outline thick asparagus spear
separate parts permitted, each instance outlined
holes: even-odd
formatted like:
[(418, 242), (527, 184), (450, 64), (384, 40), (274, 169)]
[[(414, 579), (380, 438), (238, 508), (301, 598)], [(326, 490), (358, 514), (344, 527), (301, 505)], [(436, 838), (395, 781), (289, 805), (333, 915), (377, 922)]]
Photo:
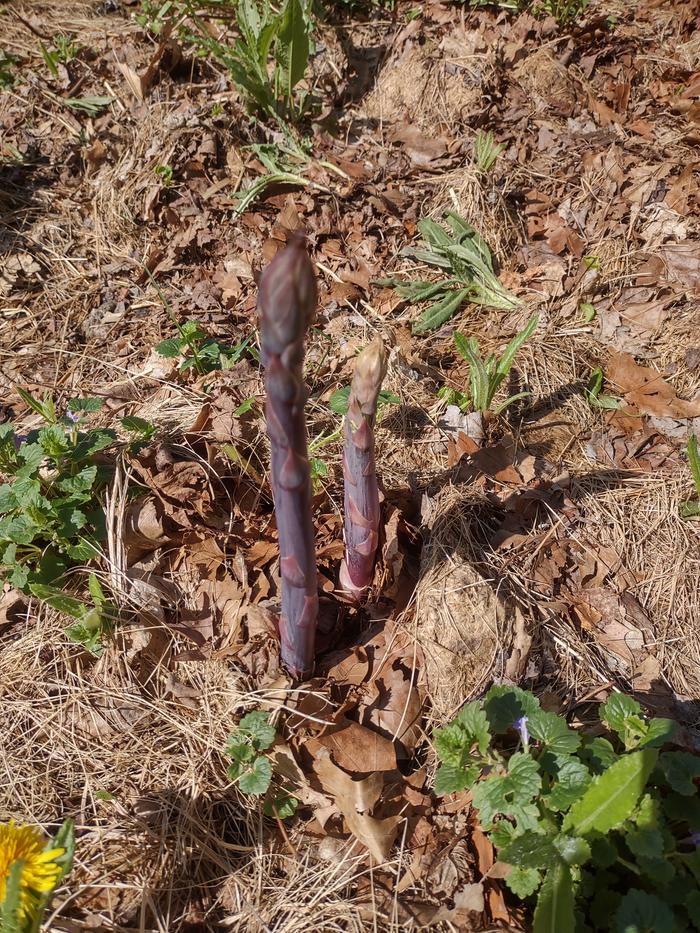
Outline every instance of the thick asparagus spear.
[(302, 371), (305, 333), (315, 314), (317, 299), (315, 274), (301, 237), (296, 237), (275, 257), (261, 276), (258, 299), (262, 360), (265, 370), (267, 432), (271, 443), (271, 474), (280, 549), (281, 599), (280, 631), (282, 659), (294, 677), (305, 677), (311, 674), (314, 662), (314, 645), (318, 610), (317, 577), (311, 507), (311, 484), (304, 413), (306, 394)]
[(361, 601), (371, 581), (378, 538), (380, 515), (379, 493), (376, 474), (374, 450), (374, 425), (378, 397), (386, 370), (386, 357), (383, 342), (378, 338), (366, 347), (357, 358), (349, 399), (349, 405), (344, 426), (344, 446), (345, 558), (341, 566), (340, 583), (357, 601)]

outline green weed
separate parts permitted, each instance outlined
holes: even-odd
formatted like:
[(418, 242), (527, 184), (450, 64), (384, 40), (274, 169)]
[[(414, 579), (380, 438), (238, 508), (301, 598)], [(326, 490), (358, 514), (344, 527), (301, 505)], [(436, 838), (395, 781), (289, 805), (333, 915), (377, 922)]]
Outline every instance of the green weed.
[(696, 838), (700, 817), (700, 757), (684, 751), (661, 751), (676, 732), (676, 723), (666, 719), (645, 719), (636, 700), (614, 693), (600, 709), (601, 724), (590, 734), (571, 730), (562, 716), (543, 710), (533, 693), (501, 684), (491, 688), (483, 700), (468, 703), (451, 723), (434, 734), (435, 749), (442, 763), (434, 780), (438, 795), (469, 789), (482, 827), (497, 850), (498, 861), (510, 867), (504, 882), (516, 896), (534, 907), (533, 933), (572, 933), (576, 930), (649, 931), (668, 933), (695, 926), (700, 906), (700, 852)]
[(227, 347), (209, 337), (196, 321), (189, 320), (182, 324), (175, 323), (179, 333), (178, 337), (164, 339), (155, 348), (156, 352), (167, 358), (185, 357), (178, 366), (180, 373), (192, 369), (200, 376), (218, 369), (226, 370), (232, 368), (242, 357), (245, 351), (252, 351), (251, 342), (253, 337), (249, 337), (232, 347)]
[(9, 90), (14, 84), (16, 76), (15, 73), (15, 66), (18, 62), (18, 58), (0, 47), (0, 89), (5, 90)]
[(447, 271), (450, 277), (438, 282), (422, 280), (407, 281), (394, 277), (376, 280), (375, 284), (393, 287), (401, 297), (414, 302), (431, 302), (413, 325), (413, 332), (419, 334), (439, 327), (452, 317), (467, 300), (489, 307), (511, 310), (519, 306), (520, 301), (503, 286), (494, 272), (491, 253), (484, 240), (472, 226), (454, 213), (447, 213), (446, 218), (452, 230), (452, 236), (433, 220), (425, 219), (419, 222), (418, 227), (425, 244), (424, 248), (405, 248), (401, 254)]
[(275, 741), (277, 731), (269, 722), (269, 714), (262, 711), (254, 711), (243, 716), (237, 729), (230, 734), (225, 752), (232, 762), (228, 770), (228, 777), (237, 784), (242, 792), (255, 796), (266, 796), (264, 807), (265, 815), (278, 817), (283, 819), (292, 816), (296, 810), (299, 801), (282, 787), (273, 787), (273, 767), (269, 752)]
[(493, 132), (479, 130), (476, 135), (474, 141), (474, 161), (476, 169), (482, 173), (488, 173), (493, 167), (500, 153), (505, 150), (506, 146), (495, 142)]
[[(468, 338), (458, 333), (453, 336), (460, 355), (469, 363), (470, 402), (474, 410), (484, 413), (491, 410), (496, 393), (510, 372), (517, 352), (529, 338), (536, 328), (539, 316), (535, 315), (530, 318), (524, 329), (515, 336), (500, 357), (492, 353), (484, 361), (481, 356), (478, 342), (475, 337)], [(529, 392), (520, 392), (508, 398), (493, 409), (498, 414), (515, 401), (528, 396)]]
[(623, 403), (620, 399), (604, 393), (602, 391), (604, 383), (604, 374), (601, 368), (597, 367), (592, 369), (588, 384), (584, 390), (584, 395), (591, 407), (612, 410), (619, 409)]
[(698, 451), (698, 443), (696, 435), (692, 435), (689, 440), (686, 447), (686, 452), (692, 477), (696, 492), (697, 498), (695, 501), (686, 501), (680, 504), (679, 509), (680, 516), (683, 518), (693, 518), (700, 517), (700, 455)]
[(112, 474), (110, 467), (98, 461), (96, 455), (115, 441), (115, 432), (101, 427), (80, 431), (82, 413), (96, 410), (102, 403), (97, 399), (76, 399), (69, 402), (67, 412), (59, 417), (51, 400), (40, 401), (23, 390), (17, 389), (26, 403), (45, 420), (46, 426), (23, 436), (16, 435), (11, 424), (0, 425), (0, 472), (10, 480), (0, 486), (0, 573), (15, 587), (32, 593), (36, 585), (52, 585), (62, 577), (69, 568), (94, 559), (100, 552), (99, 544), (105, 537), (104, 511), (98, 495)]

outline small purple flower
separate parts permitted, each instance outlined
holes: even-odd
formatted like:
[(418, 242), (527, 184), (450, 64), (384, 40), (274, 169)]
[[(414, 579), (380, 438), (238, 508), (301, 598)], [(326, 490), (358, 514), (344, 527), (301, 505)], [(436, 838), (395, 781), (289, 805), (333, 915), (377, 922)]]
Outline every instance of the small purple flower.
[(695, 830), (690, 833), (690, 843), (697, 847), (700, 847), (700, 831)]
[(514, 722), (514, 728), (519, 731), (522, 743), (526, 750), (529, 746), (529, 742), (530, 738), (527, 726), (528, 716), (524, 715)]
[(77, 424), (80, 420), (80, 415), (69, 410), (66, 411), (66, 416), (73, 424)]
[(16, 452), (20, 449), (21, 445), (27, 441), (27, 434), (17, 434), (13, 433), (13, 442)]

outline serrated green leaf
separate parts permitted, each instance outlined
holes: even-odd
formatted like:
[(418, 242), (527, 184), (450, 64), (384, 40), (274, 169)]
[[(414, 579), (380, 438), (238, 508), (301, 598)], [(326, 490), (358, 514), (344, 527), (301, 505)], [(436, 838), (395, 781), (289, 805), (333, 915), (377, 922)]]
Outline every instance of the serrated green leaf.
[(559, 754), (569, 754), (575, 751), (580, 745), (580, 738), (578, 734), (569, 728), (563, 718), (553, 713), (538, 709), (528, 715), (528, 728), (531, 736), (544, 744), (547, 749)]
[(485, 755), (488, 750), (491, 739), (487, 717), (480, 702), (476, 701), (465, 704), (461, 709), (453, 722), (468, 735), (472, 746), (476, 744), (480, 754)]
[(68, 410), (75, 413), (82, 412), (88, 413), (95, 412), (101, 409), (103, 405), (103, 399), (92, 397), (86, 398), (76, 398), (70, 399), (67, 405)]
[(502, 734), (514, 727), (515, 722), (525, 716), (529, 717), (540, 709), (540, 704), (534, 695), (515, 686), (501, 685), (493, 685), (484, 697), (483, 706), (490, 727), (493, 734)]
[(120, 419), (122, 427), (126, 430), (141, 435), (146, 435), (150, 437), (155, 431), (155, 426), (147, 420), (137, 416), (126, 416)]
[(509, 864), (525, 868), (542, 869), (548, 869), (554, 867), (562, 861), (562, 857), (559, 851), (554, 845), (551, 839), (539, 833), (531, 831), (526, 831), (511, 842), (497, 854), (500, 860)]
[(673, 751), (660, 754), (659, 763), (668, 783), (675, 792), (684, 796), (695, 796), (698, 792), (698, 786), (694, 783), (700, 776), (700, 757), (684, 751)]
[(0, 515), (8, 512), (16, 508), (18, 504), (13, 488), (13, 484), (8, 483), (0, 485)]
[(560, 862), (547, 871), (540, 890), (534, 916), (533, 933), (574, 933), (575, 927), (574, 904), (574, 895), (570, 869), (565, 863)]
[(632, 698), (620, 693), (613, 693), (605, 703), (600, 706), (599, 713), (601, 720), (607, 724), (611, 730), (618, 734), (623, 743), (631, 730), (638, 731), (644, 723), (640, 704)]
[(31, 518), (27, 515), (23, 514), (17, 515), (9, 515), (0, 519), (0, 541), (6, 541), (15, 543), (17, 545), (27, 545), (32, 543), (35, 537), (41, 530), (39, 525)]
[(645, 748), (650, 747), (659, 748), (673, 739), (678, 730), (678, 725), (673, 720), (661, 718), (654, 718), (645, 724), (646, 730), (644, 734), (638, 742), (637, 748)]
[(616, 933), (677, 933), (678, 930), (673, 912), (660, 898), (641, 890), (631, 889), (623, 897), (614, 918), (613, 929)]
[(274, 743), (276, 732), (275, 727), (269, 724), (269, 713), (260, 710), (250, 712), (243, 716), (239, 724), (239, 730), (241, 734), (249, 737), (254, 748), (258, 751), (263, 751), (267, 749)]
[(533, 894), (541, 884), (541, 873), (535, 869), (528, 869), (517, 866), (511, 866), (511, 869), (505, 878), (506, 885), (518, 898), (523, 899)]
[[(97, 474), (97, 465), (90, 465), (82, 468), (77, 474), (63, 478), (56, 484), (58, 489), (65, 493), (72, 495), (88, 492), (90, 492), (95, 482)], [(76, 527), (82, 527), (81, 524)]]
[(507, 775), (494, 774), (476, 784), (472, 791), (474, 805), (479, 812), (480, 821), (484, 827), (489, 826), (497, 815), (511, 816), (516, 819), (523, 829), (533, 828), (537, 822), (538, 812), (535, 807), (530, 805), (530, 801), (541, 790), (541, 779), (536, 762), (527, 753), (516, 753), (510, 758)]
[(272, 766), (270, 761), (264, 756), (260, 756), (254, 760), (252, 769), (241, 775), (238, 780), (238, 784), (242, 792), (258, 796), (265, 794), (269, 787), (272, 777)]
[(329, 402), (329, 406), (330, 410), (337, 414), (342, 415), (346, 414), (349, 406), (349, 398), (351, 387), (348, 385), (334, 391), (330, 397)]
[(479, 769), (476, 767), (464, 767), (453, 764), (442, 764), (438, 769), (435, 776), (434, 787), (435, 793), (439, 795), (444, 795), (457, 792), (470, 787), (479, 776)]
[(557, 773), (551, 790), (545, 799), (548, 807), (555, 811), (565, 811), (581, 797), (591, 782), (591, 776), (585, 765), (574, 757), (563, 763)]
[(565, 862), (571, 866), (579, 866), (585, 864), (591, 857), (591, 848), (588, 842), (580, 837), (560, 833), (553, 840), (553, 845)]
[(647, 780), (657, 761), (658, 753), (653, 749), (647, 749), (624, 756), (601, 775), (596, 777), (582, 797), (571, 807), (562, 826), (564, 832), (570, 831), (583, 836), (592, 831), (604, 833), (618, 826), (631, 815), (643, 792)]

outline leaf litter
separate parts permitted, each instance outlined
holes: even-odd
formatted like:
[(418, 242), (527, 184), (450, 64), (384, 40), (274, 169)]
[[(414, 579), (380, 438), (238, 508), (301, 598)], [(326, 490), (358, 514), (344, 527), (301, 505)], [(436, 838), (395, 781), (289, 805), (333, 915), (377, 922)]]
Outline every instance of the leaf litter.
[[(677, 515), (691, 488), (681, 448), (700, 427), (700, 379), (695, 358), (700, 280), (699, 173), (688, 154), (698, 141), (698, 80), (691, 12), (642, 2), (610, 23), (594, 3), (572, 31), (558, 35), (552, 19), (427, 2), (415, 18), (377, 11), (375, 23), (349, 18), (349, 61), (332, 21), (324, 26), (314, 73), (340, 111), (314, 127), (312, 185), (268, 188), (233, 220), (240, 198), (267, 169), (250, 146), (261, 142), (226, 79), (172, 37), (147, 38), (134, 22), (85, 4), (29, 5), (31, 25), (42, 32), (72, 31), (84, 49), (42, 96), (31, 89), (47, 82), (31, 29), (5, 11), (6, 43), (20, 53), (28, 73), (2, 101), (4, 250), (1, 384), (17, 418), (24, 414), (12, 386), (52, 387), (63, 400), (87, 391), (108, 400), (98, 419), (136, 415), (164, 433), (127, 458), (135, 496), (122, 503), (120, 549), (111, 551), (112, 572), (134, 617), (97, 663), (60, 642), (61, 622), (7, 590), (0, 605), (0, 682), (9, 722), (3, 753), (11, 779), (0, 794), (2, 815), (52, 821), (67, 801), (80, 801), (87, 851), (72, 909), (82, 922), (116, 930), (145, 912), (147, 929), (279, 928), (303, 911), (312, 930), (340, 922), (348, 929), (523, 928), (466, 795), (435, 799), (430, 731), (491, 682), (512, 675), (573, 702), (588, 691), (626, 685), (652, 706), (684, 715), (700, 693), (696, 530)], [(327, 472), (314, 500), (322, 611), (317, 676), (301, 690), (279, 668), (277, 535), (269, 485), (258, 364), (248, 349), (231, 369), (196, 375), (151, 352), (189, 319), (225, 346), (239, 345), (253, 332), (256, 276), (296, 228), (307, 232), (319, 273), (321, 319), (309, 351), (310, 431), (320, 437), (339, 425), (326, 400), (348, 380), (350, 360), (376, 331), (393, 350), (388, 386), (402, 403), (379, 419), (379, 456), (384, 488), (384, 534), (367, 616), (359, 617), (335, 590), (343, 543), (337, 509), (340, 454), (335, 442), (321, 449)], [(411, 333), (421, 309), (373, 280), (413, 278), (422, 231), (449, 213), (482, 236), (502, 302), (461, 301), (430, 331)], [(448, 418), (435, 401), (438, 387), (465, 388), (467, 373), (454, 352), (454, 332), (477, 336), (486, 353), (500, 351), (536, 309), (543, 334), (518, 358), (507, 393), (531, 392), (519, 406), (478, 433), (454, 410)], [(219, 753), (242, 712), (260, 706), (277, 716), (273, 761), (301, 805), (285, 831), (225, 785)], [(476, 129), (485, 128), (503, 147), (489, 174), (474, 169)], [(582, 392), (595, 366), (621, 408), (592, 409)], [(90, 114), (62, 105), (61, 96), (111, 100)], [(420, 274), (437, 289), (444, 272), (427, 264)]]

